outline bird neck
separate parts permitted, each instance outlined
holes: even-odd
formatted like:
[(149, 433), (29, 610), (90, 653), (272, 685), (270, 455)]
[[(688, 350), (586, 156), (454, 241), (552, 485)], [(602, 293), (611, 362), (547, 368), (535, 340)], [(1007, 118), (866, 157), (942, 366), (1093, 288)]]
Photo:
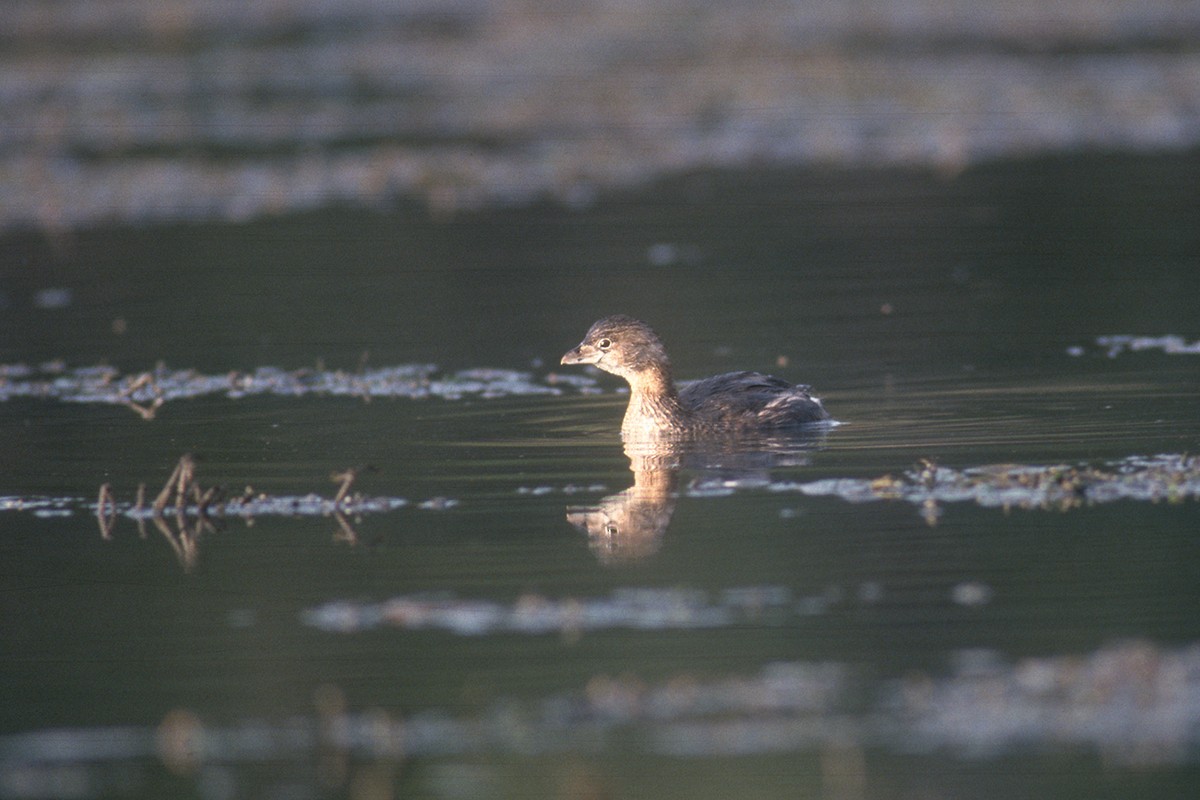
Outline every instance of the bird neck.
[(686, 424), (688, 414), (680, 400), (668, 365), (656, 364), (627, 376), (631, 392), (622, 428), (624, 434), (635, 437), (681, 430)]

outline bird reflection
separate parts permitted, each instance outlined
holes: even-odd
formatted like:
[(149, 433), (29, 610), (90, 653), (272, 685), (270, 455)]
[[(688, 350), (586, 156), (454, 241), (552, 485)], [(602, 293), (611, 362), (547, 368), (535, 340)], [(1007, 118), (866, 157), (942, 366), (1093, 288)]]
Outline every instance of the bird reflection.
[(568, 506), (566, 515), (568, 522), (587, 535), (590, 548), (602, 563), (613, 564), (640, 560), (659, 551), (662, 537), (674, 512), (678, 495), (675, 490), (678, 468), (658, 465), (648, 469), (639, 457), (630, 457), (635, 484), (623, 491), (604, 497), (595, 506)]
[(601, 498), (596, 505), (566, 507), (566, 520), (587, 537), (590, 548), (602, 565), (616, 565), (636, 562), (658, 553), (680, 496), (680, 476), (683, 471), (696, 472), (688, 485), (689, 492), (703, 493), (718, 488), (725, 490), (765, 485), (770, 482), (772, 468), (807, 464), (811, 453), (823, 446), (830, 426), (818, 425), (806, 430), (750, 440), (685, 442), (657, 439), (626, 441), (624, 449), (634, 480), (633, 485), (623, 491)]

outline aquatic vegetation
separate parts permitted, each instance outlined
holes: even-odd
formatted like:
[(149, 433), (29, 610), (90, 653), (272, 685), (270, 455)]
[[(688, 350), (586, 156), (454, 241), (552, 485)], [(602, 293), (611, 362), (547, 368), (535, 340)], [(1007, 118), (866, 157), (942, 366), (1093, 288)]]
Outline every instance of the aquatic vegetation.
[[(929, 522), (935, 523), (943, 503), (971, 502), (989, 508), (1062, 511), (1123, 500), (1150, 502), (1181, 502), (1200, 497), (1200, 456), (1162, 454), (1153, 456), (1132, 456), (1096, 465), (1083, 464), (1033, 465), (999, 464), (957, 469), (925, 461), (904, 472), (871, 478), (823, 478), (806, 482), (776, 481), (758, 473), (742, 478), (699, 476), (681, 491), (686, 498), (720, 498), (743, 490), (798, 494), (815, 497), (836, 497), (851, 503), (899, 501), (919, 506)], [(348, 491), (358, 470), (339, 471), (332, 478), (342, 486), (331, 499), (314, 493), (301, 496), (270, 496), (249, 490), (228, 498), (218, 486), (201, 491), (194, 479), (194, 464), (186, 455), (162, 489), (154, 506), (147, 505), (143, 484), (134, 502), (117, 502), (106, 483), (95, 502), (79, 497), (0, 496), (0, 511), (27, 512), (42, 516), (70, 515), (79, 510), (93, 510), (107, 528), (117, 515), (140, 521), (162, 515), (168, 510), (186, 517), (327, 516), (339, 512), (346, 514), (383, 513), (409, 505), (406, 498), (365, 496)], [(570, 484), (558, 487), (546, 484), (517, 487), (517, 495), (536, 497), (557, 494), (569, 496), (606, 491), (604, 484)], [(421, 510), (446, 510), (458, 506), (459, 499), (437, 495), (414, 503)]]
[(1060, 510), (1124, 500), (1177, 502), (1200, 497), (1200, 456), (1164, 454), (1152, 456), (1133, 456), (1099, 465), (1025, 465), (1003, 464), (957, 469), (926, 461), (898, 475), (885, 475), (871, 479), (853, 478), (831, 478), (802, 483), (777, 481), (766, 487), (773, 492), (795, 492), (810, 496), (834, 496), (850, 502), (904, 501), (921, 507), (929, 522), (936, 521), (939, 503), (973, 502), (983, 507)]
[[(146, 504), (145, 483), (139, 485), (134, 503), (120, 503), (113, 496), (110, 484), (101, 485), (94, 509), (106, 535), (111, 532), (113, 520), (119, 515), (135, 520), (145, 520), (170, 514), (201, 519), (230, 516), (248, 518), (277, 515), (290, 516), (327, 516), (337, 512), (348, 514), (381, 513), (406, 506), (410, 502), (403, 498), (365, 496), (349, 490), (363, 469), (351, 468), (334, 473), (329, 477), (340, 486), (334, 497), (328, 498), (315, 494), (297, 496), (260, 494), (247, 486), (240, 496), (226, 497), (224, 488), (218, 484), (203, 490), (196, 478), (196, 463), (192, 456), (184, 454), (151, 505)], [(458, 502), (447, 498), (435, 498), (420, 504), (421, 508), (440, 509), (453, 507)]]
[[(251, 218), (339, 204), (379, 207), (402, 197), (418, 197), (436, 214), (553, 199), (578, 207), (609, 189), (647, 183), (663, 175), (712, 168), (795, 163), (932, 165), (950, 171), (996, 156), (1050, 151), (1187, 148), (1197, 143), (1195, 59), (1188, 37), (1197, 20), (1190, 4), (1160, 0), (1140, 2), (1134, 25), (1126, 2), (1002, 3), (912, 3), (902, 13), (874, 4), (848, 14), (822, 4), (715, 4), (688, 0), (630, 13), (621, 1), (585, 0), (546, 14), (520, 5), (498, 13), (489, 3), (278, 3), (266, 14), (257, 4), (176, 2), (166, 24), (155, 0), (110, 0), (101, 14), (85, 0), (52, 3), (20, 2), (6, 12), (4, 61), (3, 100), (7, 123), (0, 135), (0, 230), (27, 225), (61, 232), (105, 222)], [(663, 105), (662, 86), (671, 86), (670, 105)]]
[(607, 491), (607, 485), (597, 483), (588, 485), (570, 484), (560, 487), (543, 484), (535, 486), (521, 486), (515, 491), (521, 495), (542, 496), (559, 493), (566, 495), (572, 495), (580, 493), (593, 493)]
[[(1182, 336), (1172, 334), (1160, 336), (1110, 335), (1097, 337), (1094, 343), (1108, 358), (1115, 358), (1124, 354), (1148, 351), (1156, 351), (1169, 355), (1200, 355), (1200, 340), (1190, 342)], [(1086, 354), (1087, 350), (1080, 346), (1074, 346), (1067, 349), (1068, 355), (1079, 357)]]
[[(216, 532), (229, 518), (239, 518), (251, 525), (256, 518), (271, 516), (332, 518), (338, 527), (335, 539), (351, 544), (358, 543), (358, 534), (351, 520), (370, 514), (386, 513), (410, 505), (406, 498), (366, 496), (350, 490), (360, 473), (372, 468), (349, 468), (333, 473), (329, 478), (340, 486), (334, 497), (328, 498), (312, 493), (302, 496), (274, 495), (258, 492), (248, 485), (239, 496), (227, 497), (224, 486), (213, 485), (204, 490), (196, 478), (196, 462), (188, 453), (180, 459), (153, 502), (147, 504), (145, 483), (139, 484), (134, 503), (120, 502), (115, 498), (110, 483), (102, 484), (93, 508), (103, 540), (112, 539), (117, 519), (123, 517), (134, 520), (141, 536), (145, 539), (147, 521), (169, 542), (184, 570), (191, 570), (197, 562), (199, 543), (203, 535)], [(38, 516), (73, 514), (72, 504), (65, 500), (0, 498), (0, 510), (23, 508), (26, 503)], [(456, 507), (460, 501), (447, 497), (434, 497), (416, 504), (422, 510), (442, 511)]]
[(13, 496), (0, 496), (0, 511), (9, 511), (26, 512), (38, 517), (72, 516), (80, 503), (80, 498), (62, 497), (35, 497)]
[[(412, 761), (503, 772), (509, 766), (479, 756), (527, 759), (560, 754), (591, 754), (619, 746), (622, 752), (695, 759), (745, 755), (854, 753), (860, 771), (867, 753), (882, 751), (901, 758), (935, 757), (977, 761), (1031, 752), (1046, 756), (1092, 753), (1112, 767), (1139, 768), (1197, 764), (1200, 742), (1200, 646), (1170, 647), (1139, 640), (1112, 643), (1089, 653), (1009, 659), (991, 650), (958, 650), (942, 671), (914, 670), (900, 676), (878, 676), (860, 666), (837, 661), (780, 661), (743, 674), (716, 675), (679, 672), (658, 681), (596, 673), (578, 687), (537, 697), (493, 696), (476, 711), (438, 707), (413, 711), (354, 711), (341, 687), (326, 684), (315, 690), (311, 712), (279, 719), (211, 720), (185, 707), (169, 710), (157, 726), (47, 729), (0, 737), (0, 794), (13, 798), (54, 796), (68, 778), (75, 798), (125, 794), (149, 784), (154, 768), (200, 782), (219, 780), (230, 791), (262, 784), (258, 770), (286, 762), (289, 792), (305, 784), (329, 786), (331, 778), (347, 779), (346, 762), (399, 766)], [(422, 769), (414, 774), (432, 781), (439, 771)]]
[(579, 390), (595, 385), (588, 377), (548, 375), (541, 382), (525, 371), (479, 367), (445, 374), (434, 364), (411, 364), (352, 372), (314, 368), (287, 370), (268, 366), (245, 372), (233, 371), (219, 375), (203, 374), (191, 369), (170, 369), (160, 363), (154, 370), (125, 374), (111, 366), (68, 367), (58, 360), (35, 366), (20, 364), (0, 365), (0, 402), (21, 398), (50, 399), (64, 402), (126, 405), (145, 419), (152, 419), (165, 402), (215, 395), (236, 399), (262, 395), (293, 397), (316, 396), (350, 396), (368, 401), (374, 398), (440, 399), (455, 400), (470, 397), (489, 399), (513, 396), (562, 394), (565, 389)]
[(750, 623), (759, 625), (795, 623), (796, 618), (824, 611), (842, 597), (840, 592), (822, 592), (809, 596), (796, 596), (790, 589), (780, 586), (731, 587), (713, 596), (704, 591), (675, 588), (624, 588), (600, 598), (565, 597), (556, 599), (528, 592), (510, 603), (457, 597), (452, 592), (401, 596), (378, 603), (332, 602), (304, 611), (303, 622), (322, 631), (356, 633), (378, 627), (392, 627), (410, 630), (437, 629), (465, 636), (509, 634), (578, 636), (586, 632), (614, 629), (655, 630), (681, 630), (725, 627)]
[[(767, 626), (792, 626), (804, 619), (854, 605), (867, 607), (884, 601), (886, 592), (879, 583), (868, 583), (855, 587), (828, 586), (809, 592), (798, 592), (781, 585), (732, 586), (715, 593), (685, 588), (621, 588), (601, 597), (568, 596), (556, 598), (526, 592), (509, 602), (476, 598), (462, 598), (449, 591), (398, 596), (380, 602), (332, 601), (306, 610), (300, 615), (305, 624), (328, 633), (355, 634), (382, 627), (406, 630), (438, 630), (469, 637), (518, 634), (532, 636), (559, 635), (572, 640), (586, 633), (613, 630), (663, 631), (726, 628), (742, 625)], [(991, 601), (992, 589), (984, 583), (964, 580), (950, 587), (944, 597), (946, 603), (966, 607), (980, 607)]]

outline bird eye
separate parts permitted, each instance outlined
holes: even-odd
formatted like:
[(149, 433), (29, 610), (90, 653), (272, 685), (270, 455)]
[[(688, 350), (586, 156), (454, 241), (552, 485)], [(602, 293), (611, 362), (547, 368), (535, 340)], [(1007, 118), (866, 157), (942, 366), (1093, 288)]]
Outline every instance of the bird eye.
[(611, 347), (612, 343), (609, 338), (601, 338), (597, 344), (597, 347), (602, 350), (607, 350)]

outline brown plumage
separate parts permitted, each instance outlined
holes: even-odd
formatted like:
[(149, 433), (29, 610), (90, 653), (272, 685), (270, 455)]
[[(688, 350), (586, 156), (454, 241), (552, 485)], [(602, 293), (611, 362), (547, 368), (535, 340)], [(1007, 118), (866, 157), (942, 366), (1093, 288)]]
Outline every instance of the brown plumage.
[(627, 380), (632, 391), (621, 430), (625, 437), (669, 436), (692, 437), (708, 435), (766, 432), (831, 420), (819, 399), (810, 395), (808, 386), (791, 384), (772, 376), (750, 371), (732, 372), (707, 378), (677, 389), (672, 378), (670, 361), (661, 341), (648, 325), (628, 316), (616, 315), (603, 318), (591, 327), (580, 344), (562, 357), (561, 364), (591, 364)]

